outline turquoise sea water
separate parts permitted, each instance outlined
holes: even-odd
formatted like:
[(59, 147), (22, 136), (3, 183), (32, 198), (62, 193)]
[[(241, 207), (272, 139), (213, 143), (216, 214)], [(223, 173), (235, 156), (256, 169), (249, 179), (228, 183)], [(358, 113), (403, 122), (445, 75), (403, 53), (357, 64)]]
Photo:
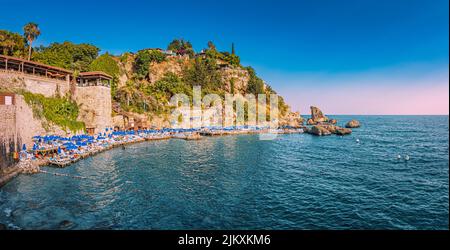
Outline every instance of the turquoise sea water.
[[(45, 174), (21, 175), (0, 189), (0, 222), (12, 228), (31, 229), (260, 229), (449, 229), (449, 137), (448, 116), (336, 116), (341, 124), (353, 118), (360, 120), (364, 125), (349, 136), (314, 137), (306, 134), (281, 135), (274, 141), (260, 141), (258, 135), (246, 135), (206, 138), (200, 141), (169, 140), (140, 143), (128, 146), (126, 150), (118, 148), (81, 161), (65, 169), (45, 168), (45, 170), (89, 178), (81, 179)], [(409, 161), (397, 160), (398, 154), (411, 156)]]

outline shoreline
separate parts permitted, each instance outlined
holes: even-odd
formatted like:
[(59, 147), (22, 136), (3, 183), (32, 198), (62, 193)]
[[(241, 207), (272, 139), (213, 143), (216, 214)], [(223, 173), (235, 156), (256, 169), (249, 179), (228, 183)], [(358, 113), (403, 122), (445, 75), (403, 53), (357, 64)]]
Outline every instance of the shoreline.
[(16, 177), (20, 174), (29, 174), (46, 173), (46, 171), (41, 170), (40, 167), (48, 166), (58, 168), (65, 168), (83, 159), (94, 156), (101, 153), (118, 147), (150, 141), (154, 141), (176, 139), (183, 139), (187, 141), (194, 140), (200, 140), (204, 137), (211, 137), (226, 136), (250, 134), (262, 134), (266, 133), (277, 134), (301, 134), (305, 132), (302, 127), (298, 129), (285, 129), (270, 131), (266, 129), (264, 130), (235, 130), (205, 131), (190, 133), (177, 133), (166, 135), (161, 135), (156, 137), (144, 136), (139, 135), (131, 140), (127, 141), (117, 141), (107, 146), (101, 147), (97, 147), (96, 149), (80, 154), (75, 158), (63, 163), (58, 164), (50, 160), (50, 158), (36, 159), (35, 160), (27, 159), (21, 160), (14, 165), (9, 167), (11, 170), (6, 175), (0, 176), (0, 188)]

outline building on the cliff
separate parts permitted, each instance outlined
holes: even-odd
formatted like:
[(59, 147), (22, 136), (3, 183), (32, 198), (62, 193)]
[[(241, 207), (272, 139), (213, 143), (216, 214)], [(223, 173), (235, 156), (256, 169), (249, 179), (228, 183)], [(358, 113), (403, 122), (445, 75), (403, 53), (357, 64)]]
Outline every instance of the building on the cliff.
[(10, 56), (0, 55), (0, 70), (5, 72), (16, 73), (21, 73), (38, 77), (44, 77), (48, 78), (61, 80), (69, 82), (73, 73), (72, 71), (44, 64)]
[[(0, 55), (0, 90), (4, 92), (1, 96), (2, 101), (0, 104), (0, 115), (5, 119), (0, 119), (0, 127), (2, 132), (0, 135), (2, 140), (12, 140), (16, 142), (21, 141), (29, 147), (32, 145), (32, 137), (36, 135), (52, 134), (61, 135), (70, 135), (71, 131), (66, 131), (56, 126), (44, 126), (43, 122), (40, 118), (36, 118), (33, 113), (32, 109), (25, 101), (22, 95), (18, 94), (21, 90), (36, 94), (40, 94), (46, 97), (63, 96), (70, 94), (79, 107), (79, 120), (84, 122), (89, 133), (99, 133), (112, 126), (111, 92), (110, 87), (112, 77), (102, 72), (83, 72), (75, 79), (71, 70), (61, 68), (10, 56)], [(14, 92), (17, 94), (11, 95), (7, 92)]]
[(143, 49), (139, 51), (149, 51), (153, 50), (158, 51), (162, 53), (167, 56), (177, 56), (177, 55), (174, 51), (170, 50), (166, 50), (159, 48), (145, 48), (147, 49)]
[(111, 111), (112, 113), (111, 94), (110, 85), (111, 87), (112, 76), (100, 71), (94, 71), (92, 72), (81, 72), (77, 79), (77, 87), (73, 97), (80, 107), (80, 110), (78, 119), (84, 122), (86, 126), (86, 132), (91, 135), (104, 132), (106, 128), (110, 128), (112, 124)]
[(81, 72), (78, 77), (77, 80), (77, 84), (79, 87), (96, 86), (104, 86), (109, 88), (111, 86), (112, 76), (100, 71), (95, 71), (91, 72)]

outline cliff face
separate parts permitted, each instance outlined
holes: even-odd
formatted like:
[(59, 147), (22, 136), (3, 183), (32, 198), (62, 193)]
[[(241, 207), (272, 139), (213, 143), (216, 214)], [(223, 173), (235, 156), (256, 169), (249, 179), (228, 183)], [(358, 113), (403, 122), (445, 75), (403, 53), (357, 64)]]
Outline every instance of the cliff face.
[(225, 90), (229, 93), (236, 93), (245, 94), (247, 87), (249, 79), (249, 74), (246, 70), (239, 67), (226, 67), (221, 69), (220, 68), (220, 73), (222, 80), (225, 85), (224, 86)]
[(173, 73), (181, 78), (183, 69), (189, 66), (191, 62), (187, 56), (183, 56), (185, 57), (167, 57), (166, 60), (160, 63), (156, 63), (154, 62), (149, 65), (149, 74), (148, 79), (150, 83), (151, 84), (152, 84), (161, 79), (165, 74), (169, 73)]
[[(186, 69), (193, 66), (196, 60), (185, 56), (167, 56), (163, 62), (150, 62), (148, 68), (148, 76), (140, 80), (136, 80), (136, 74), (134, 66), (135, 55), (131, 54), (121, 55), (121, 59), (116, 59), (120, 68), (120, 72), (118, 87), (125, 86), (128, 80), (138, 81), (137, 86), (143, 86), (152, 85), (170, 72), (182, 79)], [(220, 78), (221, 82), (220, 90), (226, 93), (237, 94), (241, 94), (245, 96), (250, 79), (250, 75), (247, 69), (237, 66), (230, 65), (220, 60), (217, 60), (217, 72)], [(280, 115), (279, 120), (280, 125), (291, 126), (298, 126), (304, 121), (298, 113), (291, 112), (289, 107), (286, 107), (286, 112)], [(168, 114), (158, 114), (149, 112), (146, 116), (151, 127), (170, 127)], [(127, 114), (116, 108), (114, 109), (119, 115), (138, 120), (142, 120), (142, 114), (127, 112)], [(123, 124), (127, 127), (127, 120), (119, 117), (112, 117), (116, 122), (124, 120)], [(120, 107), (120, 104), (116, 102), (112, 107)], [(264, 83), (264, 89), (268, 86)]]

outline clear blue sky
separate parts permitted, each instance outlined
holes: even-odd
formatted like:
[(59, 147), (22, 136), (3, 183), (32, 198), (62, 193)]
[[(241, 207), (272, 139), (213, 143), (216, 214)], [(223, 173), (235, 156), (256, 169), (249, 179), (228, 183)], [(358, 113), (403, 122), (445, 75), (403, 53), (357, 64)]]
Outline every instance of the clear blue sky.
[[(231, 42), (235, 43), (236, 51), (244, 64), (253, 66), (261, 76), (288, 98), (294, 109), (307, 110), (306, 103), (297, 99), (306, 100), (308, 95), (293, 95), (293, 93), (316, 86), (326, 91), (330, 86), (356, 84), (369, 75), (376, 75), (378, 80), (401, 87), (413, 80), (426, 79), (421, 84), (442, 84), (442, 77), (448, 88), (449, 34), (449, 0), (406, 0), (386, 1), (382, 0), (290, 1), (247, 0), (231, 1), (175, 1), (74, 1), (69, 4), (58, 1), (22, 1), (0, 0), (0, 6), (7, 6), (8, 11), (1, 11), (0, 28), (22, 33), (22, 26), (29, 21), (39, 23), (42, 33), (36, 44), (67, 41), (91, 43), (114, 54), (150, 47), (165, 47), (174, 38), (184, 38), (191, 41), (197, 51), (203, 48), (210, 39), (221, 50), (230, 50)], [(329, 107), (330, 113), (348, 113), (346, 108), (335, 110)], [(318, 100), (316, 104), (329, 106), (332, 104)], [(439, 80), (435, 83), (430, 83), (430, 78)], [(361, 85), (374, 85), (373, 81)], [(438, 72), (433, 75), (429, 72)]]

